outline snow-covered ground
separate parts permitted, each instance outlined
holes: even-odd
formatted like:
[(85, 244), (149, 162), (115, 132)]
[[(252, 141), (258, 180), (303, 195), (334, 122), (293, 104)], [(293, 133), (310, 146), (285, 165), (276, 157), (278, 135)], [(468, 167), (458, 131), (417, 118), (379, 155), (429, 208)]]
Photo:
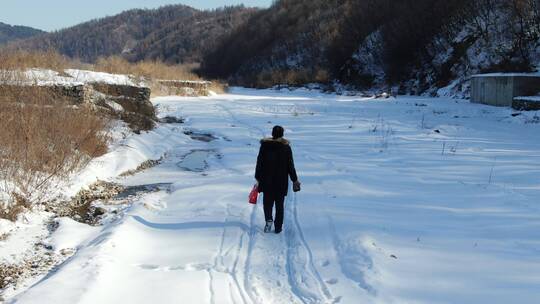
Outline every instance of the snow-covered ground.
[[(13, 295), (7, 302), (22, 303), (443, 303), (537, 303), (540, 295), (540, 123), (535, 112), (513, 116), (511, 109), (490, 107), (459, 100), (409, 97), (379, 100), (335, 96), (303, 91), (289, 93), (234, 89), (231, 94), (202, 98), (167, 97), (153, 100), (160, 108), (160, 115), (180, 116), (188, 120), (182, 125), (162, 125), (157, 130), (132, 139), (137, 144), (121, 146), (88, 169), (128, 186), (151, 185), (160, 190), (143, 195), (121, 219), (96, 230), (64, 220), (50, 242), (56, 246), (78, 247), (78, 252), (49, 275), (21, 294)], [(254, 207), (246, 202), (252, 184), (259, 139), (268, 134), (275, 123), (285, 126), (287, 138), (291, 140), (298, 172), (303, 185), (303, 191), (287, 198), (284, 234), (262, 234), (263, 216), (261, 203)], [(126, 178), (113, 178), (115, 172), (130, 169), (140, 160), (132, 160), (133, 151), (140, 151), (140, 158), (155, 158), (164, 153), (164, 161), (154, 168)], [(184, 131), (211, 133), (216, 140), (209, 142), (191, 139)], [(83, 180), (93, 175), (87, 171)]]
[(60, 72), (51, 70), (34, 68), (23, 71), (14, 71), (0, 70), (0, 74), (2, 77), (2, 82), (7, 84), (26, 85), (53, 86), (53, 85), (70, 86), (77, 86), (92, 83), (102, 83), (116, 85), (121, 85), (146, 87), (147, 85), (144, 80), (130, 75), (112, 74), (87, 70), (69, 69)]

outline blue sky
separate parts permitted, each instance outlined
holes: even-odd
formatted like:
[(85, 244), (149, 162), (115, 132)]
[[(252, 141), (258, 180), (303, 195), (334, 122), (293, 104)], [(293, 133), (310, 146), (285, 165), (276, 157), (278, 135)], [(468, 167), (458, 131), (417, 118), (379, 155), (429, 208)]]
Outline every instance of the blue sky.
[(267, 7), (271, 4), (272, 0), (182, 0), (178, 1), (170, 0), (59, 0), (0, 0), (0, 21), (12, 25), (22, 25), (29, 26), (49, 31), (68, 27), (91, 19), (113, 15), (125, 10), (133, 8), (155, 8), (163, 5), (172, 4), (183, 4), (202, 9), (214, 8), (226, 5), (238, 4), (242, 3), (247, 6)]

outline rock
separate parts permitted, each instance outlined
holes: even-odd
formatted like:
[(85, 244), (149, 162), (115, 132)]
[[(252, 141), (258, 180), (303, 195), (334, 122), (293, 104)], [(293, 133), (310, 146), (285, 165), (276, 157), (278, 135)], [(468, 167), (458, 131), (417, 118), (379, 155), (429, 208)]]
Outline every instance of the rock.
[[(128, 85), (123, 85), (103, 83), (90, 83), (90, 85), (95, 92), (97, 92), (91, 102), (103, 108), (107, 109), (110, 113), (115, 114), (124, 121), (135, 131), (146, 131), (155, 128), (156, 115), (154, 106), (150, 101), (151, 90), (146, 87), (140, 87)], [(121, 107), (122, 111), (119, 110), (117, 106)]]
[(145, 131), (152, 130), (155, 126), (155, 121), (153, 118), (133, 112), (125, 112), (120, 115), (120, 118), (129, 125), (129, 126), (135, 133), (140, 134), (141, 131)]
[(514, 98), (512, 105), (512, 108), (522, 111), (536, 111), (540, 110), (540, 97), (538, 96), (533, 96), (529, 97), (522, 97)]
[(105, 209), (100, 207), (96, 207), (93, 213), (94, 218), (95, 217), (99, 217), (105, 214), (108, 211)]
[(60, 254), (64, 256), (70, 256), (74, 254), (75, 250), (72, 248), (67, 248), (60, 250)]
[(184, 123), (184, 119), (177, 117), (171, 116), (167, 116), (161, 119), (160, 120), (161, 123), (172, 124), (180, 124)]

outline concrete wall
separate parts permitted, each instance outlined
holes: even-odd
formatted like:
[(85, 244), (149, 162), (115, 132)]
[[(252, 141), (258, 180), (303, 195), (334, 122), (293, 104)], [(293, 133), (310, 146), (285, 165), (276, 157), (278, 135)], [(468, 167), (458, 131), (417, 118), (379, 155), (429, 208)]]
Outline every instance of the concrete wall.
[(471, 87), (471, 102), (486, 104), (497, 106), (511, 106), (514, 95), (514, 77), (482, 77), (478, 76), (472, 78)]
[(514, 97), (521, 96), (532, 96), (540, 93), (540, 76), (538, 77), (515, 77), (514, 84)]
[(208, 96), (211, 82), (205, 81), (191, 81), (169, 80), (158, 80), (157, 83), (161, 86), (161, 90), (165, 92), (168, 95), (191, 96)]
[(471, 101), (475, 103), (479, 103), (497, 106), (512, 106), (515, 97), (520, 96), (525, 96), (534, 95), (540, 92), (540, 77), (535, 76), (531, 76), (511, 74), (506, 75), (502, 74), (495, 75), (480, 75), (474, 76), (471, 80)]

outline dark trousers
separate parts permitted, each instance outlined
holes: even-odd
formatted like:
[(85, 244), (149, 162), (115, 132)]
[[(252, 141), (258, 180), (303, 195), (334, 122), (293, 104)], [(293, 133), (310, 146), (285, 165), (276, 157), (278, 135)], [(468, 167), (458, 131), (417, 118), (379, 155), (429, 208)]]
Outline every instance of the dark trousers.
[(282, 229), (284, 214), (284, 203), (285, 197), (280, 195), (274, 195), (270, 193), (264, 193), (263, 199), (265, 218), (266, 221), (273, 221), (273, 208), (275, 203), (276, 209), (276, 213), (275, 217), (274, 224), (276, 230), (280, 230)]

